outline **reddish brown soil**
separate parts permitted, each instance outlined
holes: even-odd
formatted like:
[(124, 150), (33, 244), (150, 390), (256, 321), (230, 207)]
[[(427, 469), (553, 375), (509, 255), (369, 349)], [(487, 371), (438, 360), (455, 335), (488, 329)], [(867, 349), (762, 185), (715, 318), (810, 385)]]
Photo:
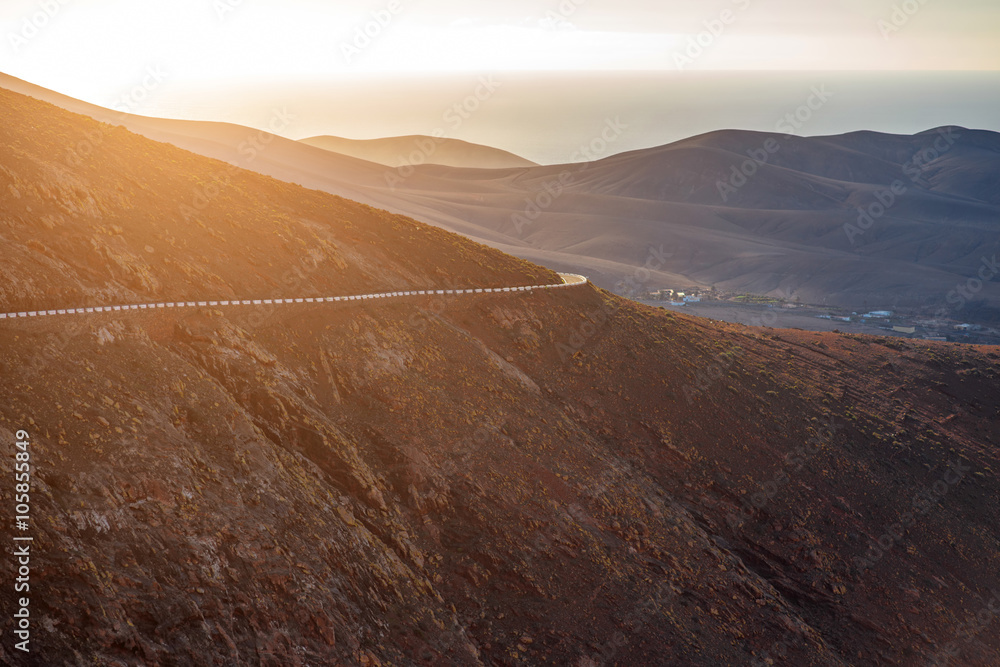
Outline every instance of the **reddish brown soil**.
[[(17, 429), (29, 430), (34, 463), (32, 592), (33, 652), (26, 658), (12, 649), (10, 599), (5, 595), (0, 663), (47, 665), (325, 664), (914, 665), (950, 650), (953, 664), (985, 665), (1000, 662), (1000, 619), (968, 626), (1000, 587), (998, 468), (1000, 350), (804, 332), (757, 331), (637, 306), (589, 286), (546, 292), (254, 309), (200, 310), (5, 322), (0, 325), (0, 432), (8, 448)], [(551, 272), (410, 220), (245, 172), (235, 172), (203, 210), (187, 219), (177, 206), (223, 166), (0, 90), (1, 310), (178, 299), (350, 294), (406, 287), (532, 284), (558, 280)], [(65, 146), (100, 136), (89, 161), (65, 166)], [(13, 581), (13, 560), (0, 559), (3, 581)], [(4, 483), (0, 503), (12, 508), (12, 483)], [(942, 485), (930, 504), (913, 499)]]

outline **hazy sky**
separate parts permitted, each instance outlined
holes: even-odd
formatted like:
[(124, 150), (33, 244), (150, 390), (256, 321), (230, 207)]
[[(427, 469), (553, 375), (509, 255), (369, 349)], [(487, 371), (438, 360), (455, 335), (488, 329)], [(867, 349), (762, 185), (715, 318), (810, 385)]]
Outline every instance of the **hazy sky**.
[[(4, 0), (0, 5), (0, 71), (94, 102), (140, 78), (145, 66), (158, 66), (175, 81), (300, 80), (391, 72), (558, 70), (679, 70), (733, 69), (814, 70), (875, 69), (1000, 69), (1000, 1), (987, 0), (507, 0), (503, 2), (470, 2), (466, 0), (80, 0)], [(913, 15), (892, 10), (905, 4)], [(367, 27), (371, 36), (357, 37)]]
[[(289, 107), (299, 120), (282, 133), (294, 139), (319, 133), (361, 138), (443, 131), (446, 135), (496, 145), (542, 161), (565, 159), (609, 119), (621, 115), (631, 126), (614, 150), (649, 146), (720, 128), (774, 130), (776, 121), (808, 100), (814, 85), (835, 85), (836, 96), (796, 131), (805, 135), (862, 129), (908, 133), (950, 123), (999, 130), (1000, 0), (510, 0), (485, 2), (439, 0), (1, 0), (0, 11), (0, 71), (92, 103), (152, 116), (227, 121), (265, 128), (276, 107)], [(447, 115), (456, 103), (468, 103), (482, 76), (496, 76), (504, 84), (458, 124)]]

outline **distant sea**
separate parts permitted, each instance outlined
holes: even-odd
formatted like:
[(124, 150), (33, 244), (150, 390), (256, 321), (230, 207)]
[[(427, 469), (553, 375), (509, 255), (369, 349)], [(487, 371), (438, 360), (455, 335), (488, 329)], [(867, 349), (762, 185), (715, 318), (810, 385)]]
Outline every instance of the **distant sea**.
[(482, 74), (461, 73), (429, 76), (361, 76), (325, 81), (227, 83), (197, 88), (174, 88), (150, 102), (140, 113), (166, 117), (224, 121), (265, 128), (274, 110), (284, 108), (297, 118), (283, 134), (294, 139), (326, 134), (358, 139), (434, 133), (502, 148), (543, 164), (566, 162), (603, 132), (609, 121), (624, 125), (600, 156), (664, 144), (718, 129), (776, 130), (810, 136), (866, 130), (909, 134), (948, 124), (1000, 131), (1000, 72), (645, 72), (549, 73), (525, 72)]

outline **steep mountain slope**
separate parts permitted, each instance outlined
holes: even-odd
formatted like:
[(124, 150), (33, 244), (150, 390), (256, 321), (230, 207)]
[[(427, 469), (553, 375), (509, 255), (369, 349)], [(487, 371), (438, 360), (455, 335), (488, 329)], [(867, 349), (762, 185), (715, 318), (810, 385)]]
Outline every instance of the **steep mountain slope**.
[(365, 140), (355, 140), (326, 135), (301, 139), (300, 142), (326, 150), (393, 167), (400, 167), (427, 164), (466, 168), (500, 169), (538, 166), (533, 162), (503, 150), (454, 139), (417, 135)]
[[(279, 309), (164, 311), (0, 322), (0, 433), (7, 448), (24, 428), (32, 451), (31, 655), (0, 643), (3, 664), (622, 664), (913, 664), (949, 651), (955, 664), (988, 664), (1000, 660), (1000, 641), (989, 625), (968, 624), (1000, 588), (998, 466), (1000, 350), (748, 329), (646, 309), (589, 286), (536, 294), (499, 294), (409, 302), (304, 304)], [(10, 92), (0, 91), (1, 311), (156, 300), (346, 294), (396, 288), (556, 283), (552, 272), (420, 223), (215, 162)], [(88, 160), (64, 164), (65, 147), (100, 135)], [(192, 190), (206, 199), (195, 214), (184, 208)], [(3, 634), (10, 638), (13, 613), (4, 597)], [(2, 577), (13, 582), (15, 563), (0, 558)], [(13, 484), (3, 484), (0, 501), (13, 508)]]

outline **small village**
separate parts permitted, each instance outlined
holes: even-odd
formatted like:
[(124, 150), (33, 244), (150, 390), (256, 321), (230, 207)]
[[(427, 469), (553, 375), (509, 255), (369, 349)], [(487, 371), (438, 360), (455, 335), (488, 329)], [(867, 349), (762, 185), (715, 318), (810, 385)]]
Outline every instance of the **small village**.
[[(837, 331), (845, 333), (869, 333), (924, 340), (985, 345), (1000, 345), (1000, 326), (953, 320), (915, 311), (872, 310), (864, 312), (800, 303), (797, 296), (791, 299), (734, 292), (712, 288), (691, 286), (681, 289), (661, 289), (648, 292), (636, 300), (670, 309), (682, 308), (694, 315), (747, 324), (755, 324), (762, 320), (775, 328), (795, 328), (818, 331)], [(727, 316), (724, 305), (736, 309), (728, 311), (732, 316)], [(762, 318), (761, 313), (774, 312), (770, 316)]]

